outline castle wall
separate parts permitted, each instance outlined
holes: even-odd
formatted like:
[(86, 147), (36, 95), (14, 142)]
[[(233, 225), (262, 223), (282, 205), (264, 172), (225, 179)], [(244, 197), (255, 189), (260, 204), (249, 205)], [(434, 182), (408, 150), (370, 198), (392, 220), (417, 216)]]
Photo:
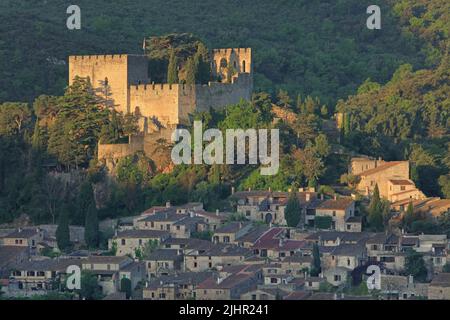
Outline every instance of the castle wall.
[(69, 85), (71, 85), (75, 76), (84, 77), (89, 77), (93, 87), (100, 96), (104, 95), (105, 82), (107, 79), (108, 89), (108, 99), (113, 106), (119, 111), (127, 113), (129, 104), (128, 95), (128, 82), (136, 83), (140, 81), (147, 81), (148, 77), (148, 64), (147, 59), (143, 56), (120, 54), (122, 55), (105, 55), (83, 56), (69, 56)]
[(206, 111), (210, 109), (215, 109), (223, 107), (227, 105), (239, 103), (240, 99), (251, 100), (252, 90), (252, 80), (251, 75), (243, 73), (233, 79), (233, 83), (220, 83), (214, 82), (207, 85), (196, 85), (196, 102), (197, 110), (202, 111)]
[(149, 118), (150, 122), (152, 118), (165, 125), (169, 124), (170, 125), (179, 123), (179, 84), (142, 84), (140, 85), (131, 85), (129, 89), (130, 103), (130, 111), (135, 112), (137, 107), (141, 115)]

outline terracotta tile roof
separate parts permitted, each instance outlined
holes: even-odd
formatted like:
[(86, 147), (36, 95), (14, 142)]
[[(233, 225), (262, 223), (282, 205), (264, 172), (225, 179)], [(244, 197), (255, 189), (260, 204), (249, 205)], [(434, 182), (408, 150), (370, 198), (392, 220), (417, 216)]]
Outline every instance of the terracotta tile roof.
[(393, 161), (391, 162), (387, 162), (375, 168), (359, 173), (358, 176), (369, 176), (378, 173), (387, 169), (403, 163), (406, 161)]
[(337, 199), (332, 199), (326, 200), (320, 204), (319, 204), (317, 208), (320, 209), (339, 210), (346, 210), (353, 202), (354, 204), (354, 200), (350, 198), (339, 198)]
[(405, 179), (390, 179), (389, 181), (394, 185), (414, 185), (414, 184), (411, 180)]
[(121, 238), (150, 238), (154, 239), (159, 238), (166, 238), (170, 235), (168, 232), (159, 230), (123, 230), (125, 231), (118, 232), (117, 236), (114, 236), (114, 239)]

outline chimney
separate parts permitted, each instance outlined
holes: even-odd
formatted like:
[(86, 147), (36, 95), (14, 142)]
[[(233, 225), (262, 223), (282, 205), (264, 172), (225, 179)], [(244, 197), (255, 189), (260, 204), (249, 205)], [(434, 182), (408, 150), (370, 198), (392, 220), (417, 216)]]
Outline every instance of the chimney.
[(167, 201), (166, 204), (166, 208), (170, 208), (171, 206), (171, 205), (170, 201)]
[(248, 188), (249, 193), (251, 190), (251, 188)]
[(269, 187), (268, 191), (271, 192), (271, 187)]
[(306, 202), (309, 202), (311, 200), (310, 197), (311, 196), (310, 193), (306, 193)]
[(279, 240), (279, 247), (282, 247), (284, 244), (284, 239), (282, 238), (280, 239)]
[(18, 230), (19, 234), (20, 233), (22, 232), (22, 228), (19, 227)]
[(320, 195), (320, 200), (324, 200), (324, 195), (322, 192)]
[(235, 193), (235, 189), (234, 185), (231, 189), (231, 194), (233, 195)]
[(333, 298), (334, 300), (338, 300), (338, 294), (336, 293), (334, 293)]
[(193, 218), (195, 217), (195, 213), (192, 211), (190, 211), (189, 214), (190, 217)]
[(219, 209), (216, 209), (216, 216), (219, 216)]
[(337, 200), (337, 196), (338, 195), (334, 194), (334, 200)]
[(409, 275), (408, 280), (408, 285), (413, 285), (414, 283), (414, 279), (413, 275)]

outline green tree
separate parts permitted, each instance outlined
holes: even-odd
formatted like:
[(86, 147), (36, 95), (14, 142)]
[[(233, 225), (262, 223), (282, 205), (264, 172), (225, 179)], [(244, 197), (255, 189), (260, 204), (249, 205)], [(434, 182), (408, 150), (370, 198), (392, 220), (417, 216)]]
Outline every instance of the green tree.
[(313, 252), (312, 250), (313, 258), (313, 263), (311, 269), (311, 273), (310, 271), (311, 276), (317, 276), (320, 274), (321, 270), (321, 264), (319, 247), (317, 243), (314, 243), (313, 246)]
[(126, 295), (126, 299), (128, 299), (131, 297), (132, 293), (132, 285), (131, 280), (126, 277), (123, 277), (120, 282), (120, 291), (125, 293)]
[(99, 300), (103, 297), (102, 290), (97, 281), (97, 277), (92, 273), (89, 271), (83, 270), (81, 273), (81, 288), (79, 293), (81, 298), (83, 299), (90, 300)]
[(196, 80), (197, 68), (195, 61), (193, 57), (189, 57), (187, 60), (185, 69), (186, 75), (186, 84), (192, 85), (196, 84)]
[(292, 100), (289, 95), (287, 91), (280, 89), (277, 96), (278, 98), (278, 105), (283, 107), (283, 108), (287, 109), (291, 107)]
[(58, 246), (58, 247), (61, 251), (65, 251), (70, 248), (71, 244), (70, 240), (69, 217), (69, 210), (67, 204), (63, 205), (60, 211), (58, 224), (56, 232), (56, 238)]
[(374, 190), (370, 203), (368, 210), (368, 222), (371, 228), (372, 228), (377, 231), (379, 231), (383, 229), (383, 207), (379, 192), (378, 184), (376, 184)]
[(405, 274), (407, 275), (411, 275), (416, 279), (419, 281), (425, 281), (427, 277), (427, 270), (424, 259), (422, 254), (417, 252), (413, 250), (410, 250), (407, 255), (406, 257), (405, 266)]
[(85, 241), (87, 246), (91, 248), (96, 248), (99, 243), (99, 226), (98, 215), (92, 187), (91, 183), (88, 180), (81, 185), (77, 200), (78, 217), (84, 217), (85, 233)]
[(295, 192), (292, 192), (289, 197), (285, 210), (285, 218), (288, 226), (291, 227), (296, 227), (300, 224), (302, 214), (301, 213), (301, 208), (300, 203), (297, 196)]
[(178, 83), (178, 60), (174, 50), (172, 49), (170, 52), (170, 56), (169, 60), (167, 76), (167, 81), (169, 84), (173, 84)]

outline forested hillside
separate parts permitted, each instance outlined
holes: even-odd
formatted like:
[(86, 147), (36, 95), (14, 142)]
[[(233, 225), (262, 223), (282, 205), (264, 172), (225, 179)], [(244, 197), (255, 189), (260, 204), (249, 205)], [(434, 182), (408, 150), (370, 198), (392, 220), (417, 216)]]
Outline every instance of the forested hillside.
[(40, 94), (62, 94), (67, 81), (67, 66), (63, 64), (69, 54), (90, 54), (127, 52), (140, 53), (144, 37), (173, 33), (192, 33), (204, 40), (209, 48), (222, 47), (253, 47), (255, 56), (256, 88), (273, 94), (283, 87), (294, 97), (298, 94), (316, 96), (332, 107), (335, 101), (355, 92), (356, 88), (368, 77), (380, 83), (387, 81), (398, 66), (404, 63), (411, 63), (415, 68), (434, 61), (425, 61), (425, 52), (420, 51), (422, 40), (410, 33), (400, 31), (399, 18), (393, 15), (391, 4), (386, 1), (375, 1), (382, 6), (382, 32), (366, 29), (366, 8), (374, 1), (348, 0), (259, 0), (251, 1), (229, 0), (225, 1), (205, 0), (194, 2), (179, 0), (164, 1), (154, 0), (91, 1), (81, 0), (75, 3), (81, 7), (82, 21), (82, 30), (69, 31), (66, 27), (68, 1), (52, 0), (35, 2), (4, 0), (0, 4), (1, 33), (0, 44), (0, 101), (31, 101)]
[[(0, 43), (0, 222), (9, 222), (23, 214), (29, 215), (34, 222), (54, 222), (66, 212), (70, 223), (83, 225), (88, 214), (92, 219), (132, 215), (149, 207), (170, 201), (175, 204), (191, 201), (203, 201), (207, 209), (227, 209), (224, 199), (229, 195), (231, 187), (281, 190), (309, 186), (318, 187), (321, 192), (333, 193), (332, 185), (338, 184), (340, 174), (345, 173), (351, 152), (366, 154), (391, 160), (411, 159), (413, 179), (428, 196), (450, 196), (449, 91), (449, 2), (445, 0), (388, 0), (381, 2), (383, 22), (382, 30), (372, 31), (365, 27), (368, 2), (356, 0), (329, 0), (225, 1), (219, 4), (215, 1), (207, 0), (194, 4), (187, 1), (122, 0), (120, 6), (108, 1), (78, 1), (82, 11), (82, 30), (69, 32), (65, 26), (67, 1), (41, 1), (34, 5), (5, 0), (0, 3), (1, 32)], [(135, 118), (104, 109), (105, 101), (93, 94), (89, 83), (79, 78), (67, 89), (67, 55), (130, 52), (141, 52), (142, 38), (170, 33), (192, 33), (209, 47), (254, 47), (257, 93), (250, 102), (242, 102), (220, 111), (196, 114), (208, 126), (222, 129), (272, 127), (280, 129), (280, 172), (274, 177), (260, 176), (257, 166), (178, 166), (170, 173), (157, 172), (153, 161), (141, 153), (123, 159), (118, 163), (116, 180), (109, 179), (96, 159), (97, 141), (116, 142), (135, 132)], [(333, 122), (335, 111), (343, 115), (341, 144), (324, 130), (324, 124)], [(290, 119), (275, 119), (274, 106), (289, 113)], [(161, 142), (160, 150), (167, 151), (167, 145)], [(97, 197), (94, 204), (93, 188)]]

